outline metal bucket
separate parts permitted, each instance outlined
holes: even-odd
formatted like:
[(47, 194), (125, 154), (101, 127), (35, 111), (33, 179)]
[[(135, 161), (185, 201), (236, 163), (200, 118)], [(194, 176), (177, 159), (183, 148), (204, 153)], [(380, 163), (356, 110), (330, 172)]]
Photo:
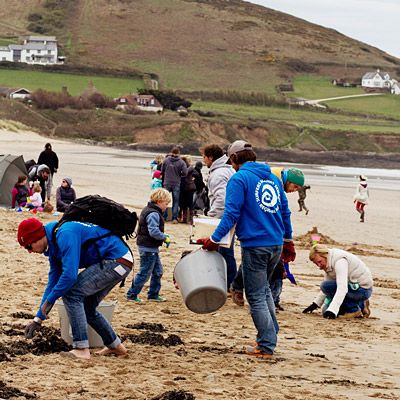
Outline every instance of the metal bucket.
[[(71, 345), (73, 341), (73, 337), (68, 315), (64, 305), (62, 301), (58, 300), (55, 304), (56, 304), (58, 311), (60, 324), (61, 336), (66, 343)], [(111, 323), (113, 315), (114, 310), (116, 305), (116, 301), (109, 303), (102, 301), (96, 309)], [(102, 347), (104, 346), (102, 338), (88, 325), (88, 333), (89, 347), (93, 348), (98, 347)]]
[(180, 290), (183, 299), (188, 309), (198, 314), (202, 314), (214, 312), (224, 305), (227, 297), (227, 267), (224, 258), (217, 252), (213, 251), (211, 252), (200, 249), (187, 255), (180, 260), (177, 264), (174, 271), (174, 276)]

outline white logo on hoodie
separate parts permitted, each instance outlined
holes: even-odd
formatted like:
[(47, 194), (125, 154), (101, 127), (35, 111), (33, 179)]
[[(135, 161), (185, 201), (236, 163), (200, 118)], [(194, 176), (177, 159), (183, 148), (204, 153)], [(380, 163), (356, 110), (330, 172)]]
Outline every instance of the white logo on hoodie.
[(265, 212), (273, 213), (277, 213), (279, 209), (280, 198), (280, 194), (279, 189), (277, 185), (274, 181), (270, 180), (260, 180), (257, 184), (255, 190), (255, 198), (257, 203), (261, 209)]

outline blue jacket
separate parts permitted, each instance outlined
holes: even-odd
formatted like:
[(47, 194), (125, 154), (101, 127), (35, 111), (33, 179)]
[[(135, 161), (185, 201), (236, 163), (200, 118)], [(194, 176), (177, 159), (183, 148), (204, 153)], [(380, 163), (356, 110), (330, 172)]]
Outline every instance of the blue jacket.
[[(48, 276), (48, 283), (43, 296), (41, 306), (45, 300), (53, 304), (58, 298), (63, 296), (70, 290), (77, 280), (80, 267), (81, 269), (104, 260), (113, 260), (124, 256), (129, 250), (127, 246), (123, 243), (121, 239), (114, 235), (108, 236), (95, 242), (87, 248), (82, 248), (82, 244), (89, 239), (101, 236), (109, 232), (108, 230), (93, 224), (81, 222), (67, 222), (63, 223), (57, 232), (56, 237), (57, 245), (53, 242), (52, 233), (57, 222), (52, 222), (45, 225), (45, 230), (48, 243), (48, 248), (43, 254), (49, 258), (50, 268)], [(36, 316), (44, 320), (45, 318), (39, 309)]]
[(283, 238), (292, 239), (292, 231), (290, 217), (291, 213), (288, 207), (288, 201), (281, 182), (272, 172), (268, 165), (255, 162), (246, 162), (230, 179), (227, 186), (224, 214), (218, 226), (211, 237), (213, 241), (218, 242), (236, 224), (236, 234), (241, 243), (241, 247), (255, 247), (279, 245), (283, 245)]

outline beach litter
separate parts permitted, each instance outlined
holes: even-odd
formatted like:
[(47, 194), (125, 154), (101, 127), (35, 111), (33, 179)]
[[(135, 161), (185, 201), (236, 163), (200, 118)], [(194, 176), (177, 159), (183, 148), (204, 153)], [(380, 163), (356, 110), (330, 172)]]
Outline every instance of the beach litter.
[(194, 400), (195, 396), (191, 393), (184, 390), (172, 390), (174, 391), (169, 391), (162, 394), (158, 396), (152, 398), (149, 400)]

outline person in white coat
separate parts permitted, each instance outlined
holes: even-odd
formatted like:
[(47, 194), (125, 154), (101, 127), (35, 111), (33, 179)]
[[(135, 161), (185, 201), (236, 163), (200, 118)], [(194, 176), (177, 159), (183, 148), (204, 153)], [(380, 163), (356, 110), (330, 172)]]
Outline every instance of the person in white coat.
[(321, 270), (325, 271), (325, 280), (320, 284), (321, 291), (310, 306), (303, 310), (303, 313), (310, 313), (322, 306), (322, 313), (324, 318), (333, 319), (339, 316), (346, 318), (368, 318), (370, 315), (370, 310), (369, 299), (372, 295), (373, 281), (372, 275), (369, 269), (361, 259), (349, 252), (340, 249), (330, 248), (321, 244), (316, 244), (310, 249), (309, 259)]
[[(207, 183), (210, 208), (207, 214), (210, 217), (222, 219), (225, 207), (226, 188), (229, 180), (234, 174), (235, 172), (231, 165), (227, 164), (228, 158), (221, 147), (215, 144), (210, 144), (201, 149), (204, 163), (209, 169), (209, 175)], [(229, 291), (231, 284), (234, 279), (237, 272), (237, 267), (234, 255), (234, 241), (232, 241), (230, 248), (219, 247), (218, 252), (223, 256), (227, 264), (227, 290)]]
[(360, 214), (360, 222), (364, 222), (365, 220), (365, 212), (364, 208), (367, 203), (368, 203), (369, 195), (369, 191), (367, 181), (367, 177), (363, 176), (365, 175), (360, 175), (359, 177), (360, 181), (357, 187), (356, 193), (353, 200), (356, 205), (356, 209)]

